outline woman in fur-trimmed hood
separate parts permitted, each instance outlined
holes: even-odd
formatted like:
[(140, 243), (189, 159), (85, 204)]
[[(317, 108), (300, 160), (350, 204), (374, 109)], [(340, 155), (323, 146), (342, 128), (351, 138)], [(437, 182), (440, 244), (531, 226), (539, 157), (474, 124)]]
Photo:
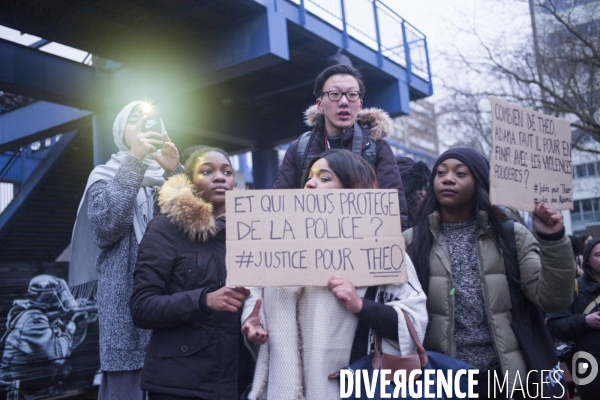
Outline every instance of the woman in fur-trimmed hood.
[(334, 65), (324, 70), (316, 79), (313, 93), (317, 102), (305, 111), (305, 122), (312, 129), (290, 144), (278, 172), (273, 189), (302, 188), (301, 179), (311, 159), (326, 150), (340, 148), (348, 150), (366, 159), (374, 167), (380, 188), (398, 190), (402, 229), (406, 229), (407, 219), (407, 207), (402, 180), (392, 151), (388, 143), (383, 139), (393, 130), (392, 120), (386, 112), (378, 108), (361, 109), (365, 90), (361, 75), (355, 68), (345, 65)]
[(225, 193), (234, 187), (233, 171), (228, 155), (221, 150), (207, 147), (196, 151), (186, 163), (186, 174), (172, 177), (160, 189), (158, 202), (162, 213), (150, 222), (139, 247), (138, 259), (134, 276), (134, 288), (130, 304), (132, 319), (138, 328), (153, 329), (142, 373), (141, 388), (149, 393), (151, 399), (164, 399), (170, 396), (207, 399), (226, 399), (239, 398), (238, 385), (238, 343), (240, 339), (240, 307), (249, 293), (245, 288), (225, 288), (226, 277), (225, 258)]

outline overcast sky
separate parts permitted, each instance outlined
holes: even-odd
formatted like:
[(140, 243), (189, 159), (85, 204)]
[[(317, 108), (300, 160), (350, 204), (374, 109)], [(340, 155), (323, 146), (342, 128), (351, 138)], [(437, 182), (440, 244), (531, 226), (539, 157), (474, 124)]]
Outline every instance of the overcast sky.
[[(434, 76), (434, 92), (439, 92), (436, 86), (435, 76), (447, 79), (462, 72), (448, 70), (440, 60), (439, 53), (443, 51), (454, 51), (453, 46), (466, 53), (476, 52), (478, 48), (478, 42), (472, 35), (466, 32), (472, 27), (488, 40), (516, 41), (519, 35), (530, 34), (531, 29), (528, 5), (527, 1), (509, 0), (383, 0), (386, 4), (427, 36), (431, 63)], [(432, 99), (436, 99), (435, 94)]]

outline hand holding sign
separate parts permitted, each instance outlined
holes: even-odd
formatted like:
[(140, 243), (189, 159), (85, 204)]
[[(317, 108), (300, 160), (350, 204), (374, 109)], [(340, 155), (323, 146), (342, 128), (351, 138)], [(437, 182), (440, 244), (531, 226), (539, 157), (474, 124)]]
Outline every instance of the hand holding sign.
[(355, 287), (349, 279), (338, 276), (332, 276), (328, 282), (328, 287), (342, 306), (346, 308), (350, 313), (357, 314), (362, 310), (363, 300), (357, 293)]
[(242, 333), (246, 336), (249, 341), (255, 344), (262, 344), (266, 343), (268, 339), (268, 335), (265, 331), (260, 322), (259, 314), (262, 302), (262, 300), (258, 299), (255, 304), (254, 308), (252, 312), (249, 316), (244, 322), (241, 329)]
[(536, 231), (545, 234), (552, 234), (561, 231), (563, 227), (563, 217), (561, 212), (551, 208), (542, 202), (538, 202), (535, 206), (533, 216), (533, 220)]

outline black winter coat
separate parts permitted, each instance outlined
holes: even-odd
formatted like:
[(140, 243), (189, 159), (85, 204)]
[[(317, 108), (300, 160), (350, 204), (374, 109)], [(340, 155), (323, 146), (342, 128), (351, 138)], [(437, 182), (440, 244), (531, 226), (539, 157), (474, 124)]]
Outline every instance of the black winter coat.
[(238, 346), (240, 334), (240, 313), (216, 312), (207, 308), (205, 303), (206, 293), (217, 290), (225, 284), (226, 277), (225, 258), (225, 218), (214, 219), (206, 203), (194, 196), (191, 184), (183, 174), (168, 180), (159, 191), (159, 202), (162, 214), (157, 216), (150, 222), (139, 247), (138, 259), (134, 275), (134, 287), (130, 305), (132, 318), (136, 326), (152, 330), (142, 374), (141, 387), (145, 391), (206, 399), (238, 399)]
[[(558, 339), (565, 341), (574, 341), (576, 345), (576, 351), (585, 351), (591, 354), (598, 360), (600, 360), (600, 330), (591, 328), (585, 321), (585, 316), (583, 313), (587, 306), (595, 300), (600, 294), (600, 283), (594, 279), (588, 269), (586, 269), (583, 276), (577, 279), (578, 285), (578, 293), (574, 293), (574, 299), (572, 304), (564, 311), (549, 314), (547, 324), (551, 334)], [(578, 387), (578, 391), (583, 399), (592, 398), (597, 398), (600, 391), (600, 373), (591, 383)], [(592, 313), (600, 310), (600, 303), (589, 311)]]
[[(362, 148), (363, 153), (368, 143), (377, 147), (377, 158), (375, 168), (380, 188), (398, 190), (399, 205), (401, 216), (401, 225), (403, 231), (407, 229), (408, 223), (407, 205), (402, 180), (396, 162), (395, 157), (389, 145), (383, 138), (388, 135), (392, 128), (392, 122), (389, 116), (382, 110), (374, 108), (361, 110), (358, 115), (357, 120), (363, 131)], [(307, 124), (313, 127), (312, 133), (314, 137), (310, 144), (300, 175), (302, 177), (311, 159), (326, 150), (323, 135), (323, 126), (324, 115), (315, 105), (305, 111)], [(280, 189), (299, 188), (297, 180), (298, 174), (296, 159), (298, 140), (294, 140), (289, 146), (279, 169), (273, 189)], [(342, 148), (352, 151), (353, 128), (347, 128), (342, 131)]]

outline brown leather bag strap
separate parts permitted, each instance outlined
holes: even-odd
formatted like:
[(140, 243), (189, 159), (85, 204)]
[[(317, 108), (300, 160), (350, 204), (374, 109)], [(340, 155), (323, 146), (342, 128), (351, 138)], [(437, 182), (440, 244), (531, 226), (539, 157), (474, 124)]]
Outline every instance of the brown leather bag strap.
[[(415, 343), (417, 348), (417, 353), (421, 366), (425, 366), (428, 361), (428, 357), (426, 351), (423, 346), (410, 319), (407, 314), (406, 311), (402, 310), (406, 323), (409, 333), (411, 337)], [(382, 360), (384, 352), (381, 350), (382, 344), (381, 346), (382, 339), (374, 331), (374, 344), (375, 350), (373, 356), (373, 360), (372, 364), (374, 368), (381, 368)]]
[(373, 355), (373, 359), (372, 364), (375, 369), (380, 369), (381, 367), (382, 359), (381, 342), (381, 338), (373, 331), (374, 336), (374, 340), (375, 350)]
[(415, 329), (412, 323), (405, 310), (402, 310), (409, 332), (411, 336), (417, 347), (417, 353), (419, 356), (421, 365), (424, 366), (427, 364), (428, 360), (427, 353), (418, 337)]

